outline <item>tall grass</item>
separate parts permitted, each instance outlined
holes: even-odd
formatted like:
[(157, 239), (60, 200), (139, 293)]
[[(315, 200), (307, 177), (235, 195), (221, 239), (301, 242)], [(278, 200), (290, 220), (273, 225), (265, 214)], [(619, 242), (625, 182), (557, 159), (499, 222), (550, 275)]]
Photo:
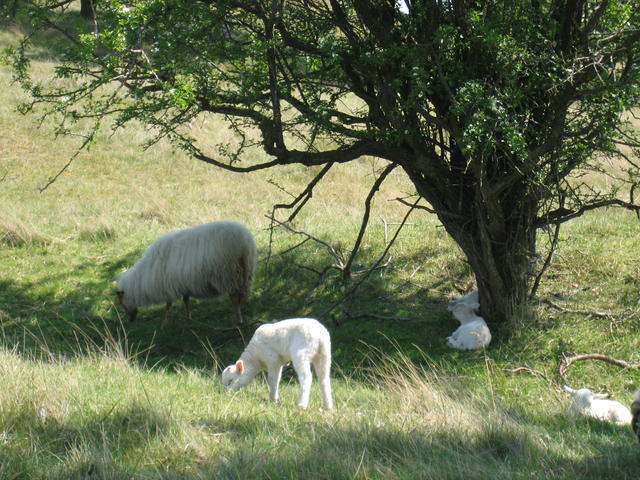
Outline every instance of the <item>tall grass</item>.
[(281, 405), (267, 404), (267, 385), (260, 379), (238, 394), (225, 393), (207, 371), (181, 367), (172, 373), (162, 369), (143, 367), (111, 339), (105, 342), (110, 348), (82, 350), (82, 355), (39, 361), (5, 349), (0, 352), (0, 371), (5, 384), (0, 396), (3, 414), (0, 418), (0, 475), (4, 478), (69, 478), (81, 478), (91, 468), (103, 479), (308, 478), (369, 478), (392, 479), (443, 478), (627, 478), (638, 465), (636, 448), (625, 429), (595, 422), (573, 423), (555, 407), (547, 408), (548, 420), (542, 425), (524, 408), (505, 400), (487, 384), (474, 389), (461, 378), (453, 378), (432, 364), (425, 368), (401, 354), (394, 359), (378, 358), (366, 381), (345, 377), (334, 380), (337, 411), (321, 411), (316, 384), (309, 411), (301, 411), (294, 406), (296, 384), (284, 384)]

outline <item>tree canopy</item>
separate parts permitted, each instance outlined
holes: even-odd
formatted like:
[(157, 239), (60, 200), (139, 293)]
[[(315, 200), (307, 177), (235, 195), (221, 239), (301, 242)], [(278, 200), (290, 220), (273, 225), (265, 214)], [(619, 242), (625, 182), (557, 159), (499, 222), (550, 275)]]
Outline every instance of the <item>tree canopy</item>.
[[(232, 171), (245, 172), (287, 164), (324, 165), (305, 192), (308, 196), (332, 165), (371, 155), (389, 162), (384, 172), (401, 167), (465, 254), (476, 276), (483, 313), (489, 321), (505, 321), (535, 290), (536, 231), (544, 227), (555, 227), (592, 209), (615, 205), (639, 212), (634, 196), (638, 181), (640, 138), (632, 120), (640, 102), (640, 13), (635, 0), (408, 0), (401, 5), (391, 0), (92, 0), (92, 20), (80, 24), (69, 21), (69, 0), (23, 0), (18, 5), (36, 30), (55, 29), (63, 40), (57, 47), (55, 76), (62, 80), (50, 88), (31, 82), (28, 66), (30, 33), (12, 56), (17, 80), (33, 95), (25, 110), (42, 103), (47, 113), (56, 114), (61, 132), (70, 132), (79, 119), (90, 118), (120, 127), (135, 119), (156, 128), (157, 138), (168, 137), (195, 158)], [(207, 150), (191, 137), (185, 124), (206, 113), (224, 116), (239, 138), (232, 147)], [(584, 179), (585, 171), (616, 177), (608, 191)], [(253, 162), (244, 152), (258, 143), (269, 156), (267, 161)]]

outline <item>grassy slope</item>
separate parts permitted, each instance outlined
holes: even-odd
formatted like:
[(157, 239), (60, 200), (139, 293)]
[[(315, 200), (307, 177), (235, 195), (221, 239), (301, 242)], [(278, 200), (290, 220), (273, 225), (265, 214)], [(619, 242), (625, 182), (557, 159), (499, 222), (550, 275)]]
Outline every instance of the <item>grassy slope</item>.
[[(74, 154), (77, 139), (53, 139), (50, 129), (14, 112), (21, 95), (14, 88), (0, 91), (1, 204), (0, 209), (0, 382), (0, 478), (78, 478), (93, 463), (103, 478), (634, 478), (640, 463), (630, 430), (586, 421), (570, 422), (563, 413), (569, 400), (552, 381), (561, 352), (595, 351), (638, 362), (639, 235), (636, 218), (623, 212), (607, 211), (583, 217), (565, 228), (558, 255), (539, 295), (571, 309), (609, 311), (610, 319), (560, 312), (540, 303), (524, 316), (516, 333), (495, 332), (496, 340), (486, 352), (457, 352), (446, 348), (443, 338), (457, 326), (445, 309), (447, 295), (470, 286), (470, 274), (457, 250), (435, 218), (417, 211), (393, 248), (391, 267), (372, 276), (361, 290), (334, 312), (339, 325), (324, 317), (333, 334), (336, 412), (318, 414), (319, 401), (315, 384), (309, 412), (292, 409), (296, 391), (295, 380), (285, 381), (282, 405), (266, 404), (266, 385), (261, 381), (232, 396), (221, 391), (216, 376), (219, 366), (235, 359), (243, 344), (225, 328), (231, 320), (228, 301), (197, 303), (191, 323), (177, 307), (174, 328), (159, 330), (162, 308), (145, 308), (138, 323), (123, 326), (111, 294), (113, 276), (128, 266), (158, 234), (217, 218), (237, 218), (254, 230), (261, 256), (255, 292), (245, 311), (249, 321), (269, 321), (296, 315), (319, 315), (340, 296), (341, 289), (334, 272), (322, 281), (302, 264), (320, 270), (333, 261), (322, 247), (310, 243), (284, 255), (276, 255), (302, 239), (278, 230), (270, 247), (274, 254), (267, 266), (270, 239), (266, 215), (272, 205), (291, 198), (273, 183), (296, 193), (314, 173), (297, 168), (240, 176), (205, 167), (162, 144), (142, 153), (137, 145), (147, 137), (145, 130), (131, 128), (112, 137), (105, 131), (99, 143), (80, 155), (65, 174), (42, 194), (37, 191)], [(295, 225), (342, 248), (349, 248), (359, 224), (360, 206), (378, 162), (366, 160), (335, 170)], [(627, 404), (640, 381), (640, 374), (593, 362), (573, 366), (568, 374), (575, 385), (607, 390)], [(361, 264), (371, 263), (383, 247), (382, 217), (391, 222), (401, 220), (405, 208), (390, 200), (411, 190), (405, 178), (397, 173), (378, 196)], [(213, 143), (225, 140), (225, 130), (211, 118), (193, 130)], [(550, 380), (505, 371), (522, 365), (544, 372)], [(349, 319), (367, 312), (410, 320)], [(0, 29), (0, 46), (13, 42), (14, 32)], [(33, 66), (43, 73), (50, 67), (44, 54)], [(10, 82), (9, 70), (0, 66), (0, 85)]]

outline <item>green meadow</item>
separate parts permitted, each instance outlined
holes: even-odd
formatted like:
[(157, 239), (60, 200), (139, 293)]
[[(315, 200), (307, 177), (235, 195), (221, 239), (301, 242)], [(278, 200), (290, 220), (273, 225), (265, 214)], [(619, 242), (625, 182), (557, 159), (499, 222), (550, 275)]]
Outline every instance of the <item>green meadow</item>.
[[(12, 82), (11, 68), (0, 63), (0, 386), (0, 479), (486, 479), (637, 478), (640, 467), (639, 446), (630, 428), (566, 415), (569, 400), (557, 372), (562, 357), (577, 353), (602, 353), (634, 364), (640, 362), (640, 221), (631, 213), (613, 209), (591, 212), (564, 226), (552, 265), (543, 280), (535, 302), (504, 328), (493, 330), (493, 341), (485, 351), (463, 352), (446, 347), (446, 338), (458, 325), (446, 309), (448, 298), (473, 288), (473, 273), (434, 215), (422, 210), (412, 211), (378, 270), (344, 283), (328, 245), (346, 258), (359, 230), (364, 199), (384, 163), (369, 157), (332, 170), (291, 226), (322, 242), (271, 224), (272, 206), (290, 202), (318, 171), (297, 166), (238, 175), (208, 166), (161, 142), (143, 150), (152, 133), (140, 126), (114, 132), (104, 125), (95, 144), (75, 155), (82, 139), (76, 136), (56, 137), (51, 123), (16, 111), (25, 96)], [(136, 322), (129, 324), (113, 295), (115, 275), (129, 268), (158, 235), (215, 219), (233, 219), (245, 222), (255, 235), (260, 259), (253, 294), (243, 309), (245, 324), (241, 334), (233, 328), (229, 300), (195, 301), (191, 320), (178, 301), (169, 312), (172, 323), (163, 329), (164, 306), (143, 307)], [(269, 404), (267, 383), (260, 377), (241, 392), (224, 392), (218, 378), (222, 367), (235, 361), (258, 324), (298, 316), (318, 317), (331, 332), (333, 345), (332, 378), (336, 410), (322, 412), (317, 384), (313, 384), (309, 410), (296, 409), (297, 382), (292, 370), (285, 370), (280, 404)], [(408, 209), (395, 199), (414, 193), (409, 181), (398, 169), (387, 180), (375, 197), (370, 222), (353, 270), (365, 270), (377, 261)], [(627, 405), (640, 385), (640, 371), (595, 361), (571, 364), (566, 375), (571, 385), (605, 392)], [(235, 140), (220, 118), (208, 117), (185, 127), (213, 149)], [(43, 82), (52, 68), (44, 39), (33, 57), (33, 71)], [(0, 28), (0, 49), (15, 45), (20, 27), (4, 23)], [(540, 232), (540, 254), (546, 256), (547, 234)]]

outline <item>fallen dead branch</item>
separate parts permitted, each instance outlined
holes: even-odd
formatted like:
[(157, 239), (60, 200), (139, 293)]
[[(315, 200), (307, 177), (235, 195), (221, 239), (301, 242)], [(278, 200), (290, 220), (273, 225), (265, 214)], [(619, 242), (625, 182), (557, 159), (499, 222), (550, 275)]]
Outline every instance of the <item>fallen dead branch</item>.
[(576, 362), (593, 359), (594, 360), (598, 360), (627, 369), (635, 369), (640, 368), (640, 364), (632, 364), (624, 360), (617, 359), (605, 354), (593, 353), (588, 353), (584, 354), (577, 354), (569, 356), (563, 354), (563, 358), (560, 362), (558, 368), (558, 373), (561, 381), (568, 385), (566, 378), (566, 372), (570, 365)]
[(340, 326), (346, 320), (352, 320), (369, 319), (387, 321), (395, 321), (408, 322), (414, 319), (407, 317), (400, 317), (383, 315), (371, 313), (364, 313), (353, 315), (347, 312), (344, 312), (344, 319), (340, 319), (335, 315), (331, 315), (331, 320), (336, 326)]
[(555, 303), (548, 299), (543, 300), (543, 302), (551, 307), (564, 313), (569, 313), (585, 315), (589, 318), (593, 317), (598, 318), (612, 318), (613, 314), (606, 312), (598, 311), (594, 311), (575, 309), (569, 309), (565, 307), (559, 305)]

